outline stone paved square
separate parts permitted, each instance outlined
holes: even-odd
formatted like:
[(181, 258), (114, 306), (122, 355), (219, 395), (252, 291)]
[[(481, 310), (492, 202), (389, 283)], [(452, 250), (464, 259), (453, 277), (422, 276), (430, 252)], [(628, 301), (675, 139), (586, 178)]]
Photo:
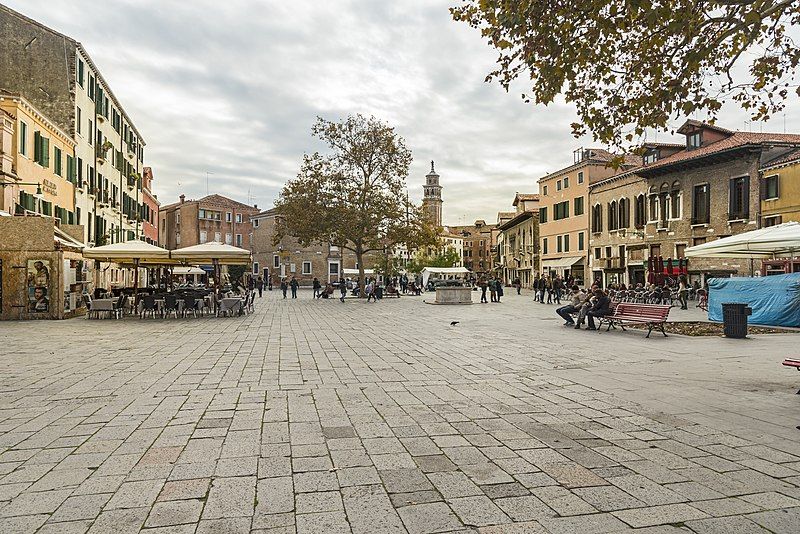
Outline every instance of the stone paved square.
[[(654, 336), (646, 340), (642, 331), (581, 332), (563, 328), (552, 306), (534, 303), (529, 294), (505, 296), (503, 303), (455, 307), (426, 305), (422, 296), (368, 303), (357, 300), (315, 300), (304, 290), (297, 300), (282, 300), (276, 290), (257, 300), (255, 313), (244, 317), (2, 323), (0, 332), (0, 533), (253, 532), (335, 533), (534, 532), (799, 532), (800, 520), (800, 417), (797, 374), (779, 366), (781, 359), (795, 354), (796, 335), (758, 335), (746, 340)], [(696, 319), (696, 312), (675, 310), (674, 319)]]

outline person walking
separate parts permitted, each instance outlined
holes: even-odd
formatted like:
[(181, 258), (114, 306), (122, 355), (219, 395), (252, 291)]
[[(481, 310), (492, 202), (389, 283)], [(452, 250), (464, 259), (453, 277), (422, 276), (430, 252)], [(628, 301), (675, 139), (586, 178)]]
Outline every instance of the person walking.
[(257, 280), (256, 285), (258, 291), (259, 297), (260, 299), (262, 296), (263, 289), (264, 285), (264, 281), (263, 279), (260, 275)]
[(320, 282), (317, 277), (313, 277), (313, 282), (312, 284), (314, 293), (313, 298), (317, 299), (321, 297), (321, 291), (322, 287)]
[(553, 282), (551, 278), (547, 277), (545, 286), (547, 294), (547, 304), (552, 304), (553, 288)]
[(521, 294), (521, 281), (519, 277), (518, 277), (513, 280), (512, 285), (512, 286), (516, 288), (518, 296), (519, 295)]
[(542, 275), (542, 276), (539, 280), (539, 286), (538, 290), (539, 296), (538, 302), (544, 304), (544, 300), (544, 296), (546, 289), (547, 284), (546, 279), (547, 275)]
[(340, 279), (339, 284), (340, 296), (340, 300), (343, 304), (345, 302), (345, 298), (347, 293), (347, 285), (345, 281)]
[(539, 281), (540, 279), (538, 273), (537, 273), (534, 278), (532, 286), (534, 297), (534, 302), (537, 302), (539, 299)]
[(290, 285), (292, 295), (292, 299), (296, 299), (297, 297), (297, 291), (299, 284), (294, 276), (293, 276), (291, 280)]
[(487, 295), (486, 297), (488, 283), (484, 275), (481, 275), (477, 282), (478, 287), (480, 288), (481, 294), (480, 303), (487, 303)]
[(561, 297), (563, 289), (563, 281), (560, 276), (557, 276), (554, 281), (554, 293), (555, 303), (560, 306), (561, 304)]
[(681, 305), (680, 309), (684, 310), (688, 310), (688, 301), (689, 287), (688, 282), (685, 275), (681, 275), (679, 284), (678, 295), (679, 301)]
[(373, 302), (377, 302), (377, 298), (375, 292), (375, 285), (374, 281), (370, 279), (365, 288), (365, 292), (367, 296), (367, 302), (371, 302), (369, 301), (374, 298)]
[(268, 278), (268, 290), (271, 291), (273, 290), (273, 278), (274, 277), (270, 276)]
[(280, 284), (280, 288), (282, 292), (283, 296), (283, 300), (287, 298), (287, 295), (288, 285), (285, 278), (282, 278)]

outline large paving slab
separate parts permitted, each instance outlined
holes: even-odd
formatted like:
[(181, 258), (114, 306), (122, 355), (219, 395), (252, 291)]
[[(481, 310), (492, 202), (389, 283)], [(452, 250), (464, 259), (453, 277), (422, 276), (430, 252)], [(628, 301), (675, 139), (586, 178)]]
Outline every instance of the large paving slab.
[[(435, 306), (422, 303), (428, 296), (368, 302), (313, 299), (303, 291), (297, 300), (284, 300), (274, 291), (257, 300), (255, 313), (246, 317), (0, 323), (0, 533), (80, 533), (397, 532), (566, 533), (617, 532), (800, 532), (800, 419), (799, 375), (779, 366), (783, 357), (797, 354), (800, 335), (754, 336), (746, 340), (651, 336), (638, 331), (589, 332), (563, 328), (552, 306), (534, 303), (530, 295), (507, 295), (499, 305)], [(697, 311), (673, 310), (673, 318), (697, 319)]]

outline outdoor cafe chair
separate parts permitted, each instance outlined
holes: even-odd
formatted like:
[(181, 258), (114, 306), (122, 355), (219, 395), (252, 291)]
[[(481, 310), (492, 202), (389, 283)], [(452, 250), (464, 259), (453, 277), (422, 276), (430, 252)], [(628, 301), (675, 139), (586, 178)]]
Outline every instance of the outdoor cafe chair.
[(174, 313), (177, 319), (178, 313), (178, 302), (177, 297), (173, 294), (167, 294), (164, 298), (164, 305), (163, 312), (164, 316), (170, 313)]
[(123, 316), (124, 312), (124, 307), (126, 303), (127, 299), (127, 294), (122, 293), (113, 306), (112, 313), (115, 318), (119, 319)]
[(183, 316), (185, 317), (190, 311), (196, 318), (197, 316), (197, 302), (193, 296), (187, 294), (184, 298)]
[(147, 295), (143, 297), (141, 308), (141, 315), (142, 317), (149, 312), (153, 318), (157, 310), (156, 297), (155, 295)]

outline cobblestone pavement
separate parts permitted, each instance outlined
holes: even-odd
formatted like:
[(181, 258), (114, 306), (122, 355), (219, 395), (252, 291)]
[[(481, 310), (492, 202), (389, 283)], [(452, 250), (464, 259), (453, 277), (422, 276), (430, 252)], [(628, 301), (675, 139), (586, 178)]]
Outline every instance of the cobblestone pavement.
[(800, 402), (798, 375), (778, 364), (800, 341), (795, 335), (757, 336), (748, 340), (645, 336), (642, 332), (592, 332), (564, 329), (550, 306), (534, 304), (529, 296), (507, 295), (502, 304), (451, 307), (424, 305), (419, 298), (365, 302), (312, 301), (308, 292), (285, 302), (274, 292), (257, 301), (256, 314), (242, 318), (0, 323), (0, 533), (236, 533), (243, 532), (358, 533), (411, 532), (551, 533), (660, 532), (800, 532)]

